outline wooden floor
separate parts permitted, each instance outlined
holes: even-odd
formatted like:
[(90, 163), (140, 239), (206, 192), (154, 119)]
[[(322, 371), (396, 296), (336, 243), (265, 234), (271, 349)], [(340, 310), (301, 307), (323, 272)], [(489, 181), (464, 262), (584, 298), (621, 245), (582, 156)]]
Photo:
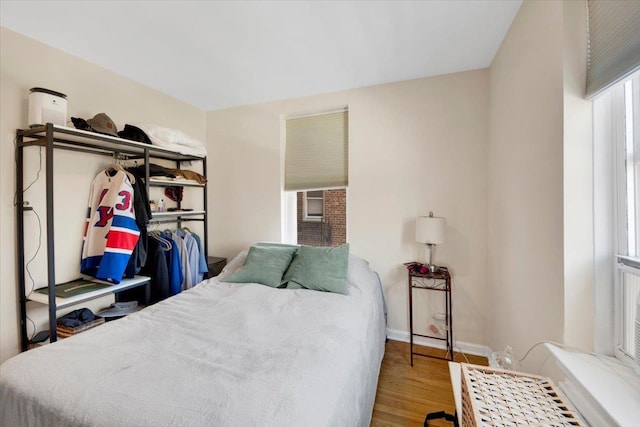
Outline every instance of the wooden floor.
[[(427, 413), (443, 410), (453, 415), (455, 408), (447, 361), (426, 357), (414, 356), (414, 366), (410, 367), (409, 343), (388, 340), (381, 368), (371, 426), (379, 427), (384, 426), (422, 426)], [(444, 355), (444, 351), (430, 348), (414, 346), (414, 350), (425, 354)], [(487, 359), (483, 357), (468, 355), (469, 363), (487, 365)], [(443, 426), (451, 427), (451, 423), (440, 421), (429, 422), (429, 426)], [(461, 354), (456, 353), (454, 361), (459, 362), (467, 362)]]

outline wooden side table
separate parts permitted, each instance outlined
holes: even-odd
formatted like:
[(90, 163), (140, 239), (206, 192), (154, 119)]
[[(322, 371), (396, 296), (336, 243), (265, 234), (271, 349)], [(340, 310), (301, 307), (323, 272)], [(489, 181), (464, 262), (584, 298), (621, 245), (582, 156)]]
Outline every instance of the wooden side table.
[[(439, 267), (435, 272), (420, 273), (416, 271), (409, 271), (408, 274), (410, 330), (410, 354), (411, 366), (413, 366), (413, 355), (438, 358), (448, 360), (453, 360), (453, 338), (452, 315), (451, 282), (451, 277), (447, 269), (443, 267)], [(414, 333), (413, 326), (413, 290), (416, 289), (441, 292), (445, 293), (445, 337)], [(414, 352), (414, 336), (418, 336), (433, 339), (445, 341), (448, 357), (442, 358), (442, 357), (426, 355)]]
[(226, 266), (227, 260), (226, 258), (209, 256), (208, 258), (207, 256), (208, 272), (204, 275), (204, 279), (211, 278), (219, 275), (223, 268)]

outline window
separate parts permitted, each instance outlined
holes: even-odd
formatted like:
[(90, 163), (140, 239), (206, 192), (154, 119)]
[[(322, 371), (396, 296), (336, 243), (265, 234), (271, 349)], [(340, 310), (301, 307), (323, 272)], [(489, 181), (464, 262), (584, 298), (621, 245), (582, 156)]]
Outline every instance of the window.
[(314, 246), (336, 246), (346, 243), (346, 188), (335, 189), (295, 192), (297, 201), (297, 218), (295, 243)]
[(285, 161), (283, 203), (282, 242), (319, 246), (335, 246), (346, 243), (346, 190), (348, 183), (348, 112), (345, 108), (340, 110), (317, 114), (291, 117), (284, 120)]
[(614, 298), (615, 353), (618, 358), (629, 359), (640, 356), (635, 354), (634, 330), (636, 310), (636, 300), (640, 291), (640, 75), (637, 75), (613, 88), (611, 96), (612, 128), (618, 130), (613, 132), (613, 138), (615, 162), (614, 173), (616, 205), (616, 214), (614, 218), (617, 243), (614, 243), (616, 263)]
[(346, 187), (348, 183), (348, 113), (345, 109), (340, 111), (299, 117), (293, 117), (286, 119), (286, 142), (284, 186), (285, 191), (294, 191), (341, 187)]
[(614, 355), (629, 363), (634, 356), (633, 320), (640, 279), (640, 118), (640, 19), (640, 2), (588, 0), (587, 5), (588, 41), (586, 87), (587, 99), (593, 99), (594, 230), (595, 326), (596, 330), (594, 344), (596, 351)]
[(321, 221), (324, 217), (324, 191), (320, 190), (315, 191), (308, 191), (302, 192), (304, 211), (304, 221)]

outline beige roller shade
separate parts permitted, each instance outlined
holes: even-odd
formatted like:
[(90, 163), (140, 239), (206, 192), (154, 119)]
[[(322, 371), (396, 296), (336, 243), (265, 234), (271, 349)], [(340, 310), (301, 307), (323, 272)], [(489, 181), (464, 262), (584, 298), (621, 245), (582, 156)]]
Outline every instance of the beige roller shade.
[(286, 119), (285, 191), (293, 191), (338, 187), (346, 187), (348, 183), (348, 111), (337, 112), (291, 119)]
[(589, 54), (587, 76), (587, 98), (591, 98), (640, 69), (640, 0), (588, 0), (589, 37)]

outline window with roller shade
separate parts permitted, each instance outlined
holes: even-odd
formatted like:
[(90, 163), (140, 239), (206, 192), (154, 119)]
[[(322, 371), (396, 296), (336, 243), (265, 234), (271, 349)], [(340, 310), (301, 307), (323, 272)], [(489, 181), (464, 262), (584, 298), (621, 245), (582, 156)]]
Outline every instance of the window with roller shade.
[(614, 261), (613, 276), (610, 280), (612, 284), (612, 303), (610, 309), (613, 315), (612, 341), (614, 354), (620, 359), (630, 363), (636, 356), (636, 336), (635, 331), (636, 301), (640, 292), (640, 72), (605, 91), (594, 100), (594, 130), (596, 147), (610, 147), (612, 160), (611, 181), (613, 189), (610, 200), (612, 217), (611, 232), (611, 257)]
[(625, 80), (640, 69), (640, 1), (634, 0), (619, 0), (615, 1), (593, 0), (587, 0), (588, 16), (588, 54), (586, 95), (588, 99), (595, 97), (614, 85)]
[[(597, 320), (605, 326), (599, 333), (601, 340), (620, 359), (628, 362), (638, 355), (635, 350), (636, 339), (634, 325), (637, 299), (640, 289), (640, 73), (640, 2), (624, 0), (613, 1), (587, 0), (588, 22), (588, 51), (586, 97), (594, 101), (594, 146), (598, 151), (598, 156), (594, 156), (594, 171), (603, 182), (611, 181), (611, 186), (594, 187), (599, 191), (595, 205), (599, 220), (596, 224), (596, 230), (602, 230), (596, 250), (605, 260), (609, 257), (615, 260), (611, 278), (608, 274), (599, 275), (599, 270), (608, 271), (607, 263), (602, 264), (596, 272), (601, 279), (595, 283), (603, 288), (612, 291), (598, 294), (606, 301)], [(597, 251), (599, 247), (608, 248), (609, 256)], [(611, 192), (607, 193), (606, 187), (611, 188)]]
[(285, 183), (284, 187), (285, 191), (294, 191), (346, 187), (348, 183), (348, 111), (339, 111), (330, 113), (286, 119), (286, 128)]
[(348, 114), (347, 109), (333, 112), (290, 118), (286, 120), (285, 180), (284, 185), (285, 192), (292, 197), (290, 218), (296, 218), (296, 223), (288, 223), (292, 229), (290, 235), (295, 236), (295, 243), (316, 246), (335, 246), (346, 243), (346, 188), (348, 184)]

